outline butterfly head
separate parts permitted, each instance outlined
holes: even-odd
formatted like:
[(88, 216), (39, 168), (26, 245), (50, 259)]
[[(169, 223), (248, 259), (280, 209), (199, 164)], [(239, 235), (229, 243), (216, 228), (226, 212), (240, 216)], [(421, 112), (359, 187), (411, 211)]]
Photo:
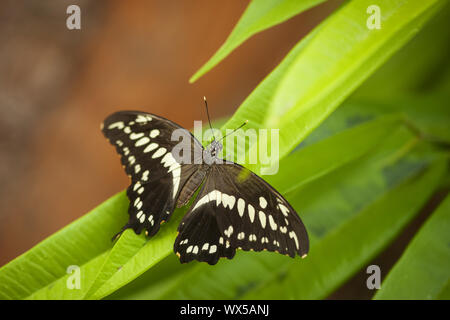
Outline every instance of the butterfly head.
[(222, 149), (222, 145), (219, 141), (213, 140), (206, 148), (203, 152), (203, 160), (205, 164), (210, 164), (217, 163), (218, 159), (218, 155)]
[(206, 150), (209, 155), (213, 158), (216, 158), (218, 154), (223, 148), (222, 144), (219, 141), (213, 140), (209, 146), (208, 146)]

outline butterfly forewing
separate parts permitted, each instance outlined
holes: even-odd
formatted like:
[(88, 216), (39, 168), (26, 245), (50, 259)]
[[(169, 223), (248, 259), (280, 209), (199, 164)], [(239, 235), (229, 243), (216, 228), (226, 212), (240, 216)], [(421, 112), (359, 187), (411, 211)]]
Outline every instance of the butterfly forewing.
[[(131, 227), (138, 233), (145, 229), (150, 237), (159, 230), (160, 223), (168, 220), (175, 207), (177, 198), (187, 180), (194, 175), (200, 167), (193, 159), (195, 154), (201, 155), (203, 149), (200, 143), (186, 130), (171, 121), (155, 115), (136, 111), (123, 111), (112, 114), (104, 121), (102, 131), (121, 156), (121, 162), (131, 179), (131, 184), (126, 191), (130, 202), (129, 211), (130, 219), (124, 229)], [(187, 150), (191, 159), (185, 163), (181, 160), (180, 155), (172, 152), (174, 147), (180, 143), (188, 144), (181, 150)], [(172, 133), (178, 129), (178, 140), (172, 140)]]
[[(274, 251), (294, 257), (298, 254), (303, 257), (307, 254), (309, 247), (307, 232), (297, 213), (279, 193), (261, 178), (239, 165), (227, 163), (210, 167), (205, 183), (191, 208), (181, 222), (174, 249), (180, 257), (181, 262), (187, 262), (193, 260), (205, 261), (214, 265), (220, 257), (232, 258), (236, 248), (258, 251), (265, 250)], [(207, 221), (208, 229), (201, 229)]]

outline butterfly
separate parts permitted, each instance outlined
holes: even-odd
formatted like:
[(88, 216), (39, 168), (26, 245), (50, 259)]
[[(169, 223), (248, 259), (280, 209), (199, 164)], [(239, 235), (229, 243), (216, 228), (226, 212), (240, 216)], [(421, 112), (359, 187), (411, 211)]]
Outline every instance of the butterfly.
[(138, 234), (144, 230), (149, 238), (157, 233), (161, 224), (169, 220), (175, 208), (186, 205), (198, 190), (197, 196), (179, 225), (174, 250), (182, 263), (197, 260), (215, 265), (222, 256), (232, 260), (237, 249), (259, 251), (266, 250), (280, 253), (294, 258), (297, 254), (304, 258), (309, 251), (309, 242), (306, 229), (298, 215), (285, 198), (265, 181), (254, 173), (239, 164), (221, 159), (218, 155), (222, 148), (222, 144), (214, 139), (206, 148), (187, 130), (167, 119), (153, 114), (136, 111), (119, 111), (107, 117), (102, 125), (102, 131), (120, 155), (122, 164), (132, 181), (126, 192), (130, 202), (128, 211), (129, 220), (119, 233), (130, 227)]

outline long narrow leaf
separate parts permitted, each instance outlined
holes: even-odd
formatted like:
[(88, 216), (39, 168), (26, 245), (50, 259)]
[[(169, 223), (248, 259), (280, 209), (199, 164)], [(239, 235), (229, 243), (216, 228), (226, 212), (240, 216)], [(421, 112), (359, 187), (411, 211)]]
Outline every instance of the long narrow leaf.
[(87, 214), (38, 244), (34, 248), (0, 268), (0, 299), (22, 299), (51, 284), (58, 279), (67, 275), (67, 269), (72, 265), (80, 266), (108, 251), (113, 245), (110, 239), (121, 226), (126, 223), (126, 215), (117, 215), (117, 212), (126, 212), (128, 204), (125, 194), (122, 192), (108, 200)]
[(253, 292), (244, 298), (264, 299), (268, 297), (280, 299), (317, 299), (324, 298), (385, 247), (416, 214), (435, 189), (446, 169), (445, 162), (439, 161), (423, 174), (400, 186), (371, 206), (364, 210), (353, 219), (331, 234), (318, 244), (312, 246), (308, 260), (297, 263), (291, 266), (282, 279), (275, 279), (259, 289), (257, 295)]
[[(346, 97), (422, 27), (446, 1), (435, 0), (423, 2), (417, 1), (384, 0), (380, 2), (382, 26), (381, 30), (372, 30), (367, 27), (367, 18), (366, 9), (373, 4), (370, 0), (360, 0), (350, 2), (328, 18), (294, 48), (285, 59), (255, 90), (241, 106), (233, 117), (225, 126), (229, 128), (238, 127), (244, 120), (249, 119), (249, 127), (279, 129), (279, 156), (282, 158), (294, 148), (331, 113), (335, 110)], [(236, 154), (255, 154), (260, 145), (250, 143), (237, 150)], [(261, 163), (249, 167), (255, 171), (260, 173)], [(271, 143), (269, 139), (267, 149), (271, 151)]]
[(381, 288), (375, 296), (375, 299), (433, 299), (440, 298), (450, 280), (450, 196), (448, 196), (415, 236), (400, 259), (389, 273), (385, 281), (383, 281)]
[[(310, 235), (311, 244), (317, 243), (321, 239), (348, 220), (353, 218), (360, 210), (402, 181), (420, 170), (424, 162), (420, 159), (403, 160), (399, 164), (397, 158), (399, 146), (408, 145), (411, 138), (415, 139), (408, 131), (399, 131), (390, 135), (389, 143), (385, 143), (382, 148), (358, 161), (352, 162), (340, 169), (327, 174), (286, 195), (291, 204), (299, 211)], [(258, 288), (258, 286), (269, 278), (282, 274), (281, 269), (295, 261), (289, 258), (272, 253), (263, 253), (239, 252), (232, 261), (224, 260), (212, 268), (203, 264), (197, 266), (176, 283), (172, 283), (170, 289), (166, 288), (162, 297), (166, 299), (236, 299)], [(386, 170), (396, 176), (394, 180), (389, 176), (385, 175)], [(285, 186), (292, 179), (285, 178)], [(244, 270), (253, 270), (256, 272), (248, 272)], [(190, 282), (189, 286), (183, 285)]]
[[(373, 149), (399, 127), (399, 117), (393, 116), (383, 117), (337, 134), (318, 143), (302, 149), (292, 154), (284, 159), (281, 164), (280, 170), (277, 175), (268, 177), (268, 181), (281, 192), (289, 197), (288, 193), (292, 193), (307, 183), (317, 179), (361, 157)], [(154, 281), (159, 282), (152, 276), (146, 278), (147, 285), (141, 286), (137, 284), (138, 289), (154, 296), (155, 291), (150, 281)], [(253, 267), (261, 270), (257, 274), (262, 276), (262, 268), (255, 266)], [(239, 265), (239, 259), (234, 259), (233, 264)], [(134, 292), (130, 294), (135, 298), (140, 295)], [(177, 274), (184, 271), (180, 268), (176, 268)], [(165, 282), (169, 285), (176, 284), (170, 280)], [(218, 265), (214, 269), (221, 269)]]
[(282, 22), (308, 9), (325, 1), (326, 0), (304, 0), (300, 1), (284, 0), (252, 0), (237, 24), (225, 42), (211, 58), (193, 75), (189, 81), (193, 82), (210, 70), (227, 56), (235, 49), (249, 38), (255, 34)]

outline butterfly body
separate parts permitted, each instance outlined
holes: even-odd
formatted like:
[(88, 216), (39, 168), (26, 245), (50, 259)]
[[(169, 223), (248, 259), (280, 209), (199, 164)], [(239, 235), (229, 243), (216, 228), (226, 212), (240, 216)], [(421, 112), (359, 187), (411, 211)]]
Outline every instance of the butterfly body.
[(110, 115), (103, 123), (102, 131), (119, 153), (126, 172), (131, 176), (131, 184), (126, 191), (130, 202), (129, 211), (130, 219), (123, 229), (132, 228), (137, 234), (145, 230), (150, 237), (157, 233), (162, 222), (168, 221), (175, 208), (186, 205), (199, 188), (198, 195), (179, 225), (174, 250), (182, 263), (196, 260), (214, 264), (222, 257), (233, 258), (237, 249), (259, 251), (265, 250), (274, 251), (294, 257), (298, 254), (303, 257), (307, 254), (309, 247), (307, 232), (297, 213), (281, 195), (265, 181), (249, 170), (237, 164), (217, 157), (223, 148), (219, 141), (213, 140), (205, 149), (201, 144), (190, 132), (171, 121), (155, 115), (136, 111), (122, 111)]

